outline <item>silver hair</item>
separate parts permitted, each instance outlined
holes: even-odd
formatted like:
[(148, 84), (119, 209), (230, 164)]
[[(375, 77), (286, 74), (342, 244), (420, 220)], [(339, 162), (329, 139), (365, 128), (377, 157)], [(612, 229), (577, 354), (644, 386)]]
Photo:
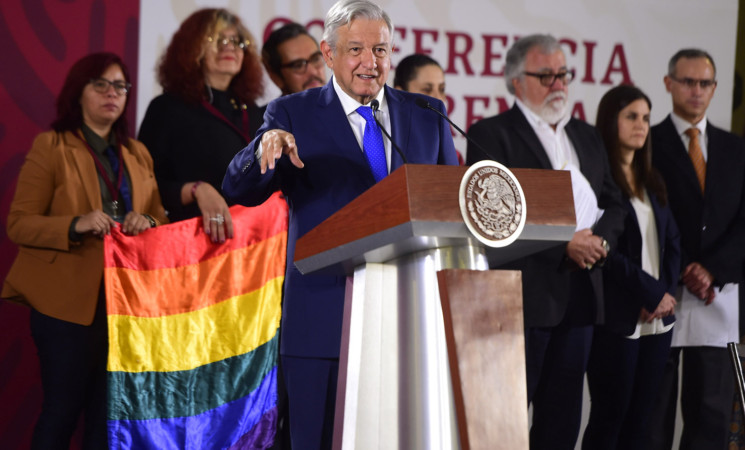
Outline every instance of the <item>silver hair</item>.
[(387, 25), (392, 41), (394, 29), (393, 23), (387, 13), (378, 5), (368, 0), (340, 0), (330, 8), (326, 16), (322, 38), (335, 52), (338, 35), (337, 30), (342, 26), (347, 25), (357, 18), (364, 18), (368, 20), (383, 20)]
[(514, 95), (516, 91), (511, 80), (523, 78), (526, 57), (528, 52), (535, 47), (538, 47), (542, 53), (549, 54), (554, 53), (558, 50), (561, 50), (559, 42), (553, 36), (546, 34), (533, 34), (518, 39), (508, 51), (505, 59), (504, 78), (508, 92)]
[(676, 66), (678, 61), (683, 58), (690, 59), (708, 59), (712, 66), (714, 72), (714, 76), (716, 76), (716, 67), (712, 56), (707, 52), (703, 50), (694, 48), (680, 49), (670, 60), (668, 66), (668, 76), (675, 77)]

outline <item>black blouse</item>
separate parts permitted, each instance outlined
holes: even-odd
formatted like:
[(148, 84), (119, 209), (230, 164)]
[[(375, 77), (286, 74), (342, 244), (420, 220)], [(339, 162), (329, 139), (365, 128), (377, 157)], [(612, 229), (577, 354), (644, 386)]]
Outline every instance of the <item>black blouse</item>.
[[(221, 193), (221, 185), (227, 168), (234, 155), (248, 144), (245, 138), (233, 127), (211, 112), (203, 104), (189, 104), (172, 94), (164, 93), (151, 101), (141, 125), (138, 138), (145, 144), (153, 157), (154, 169), (163, 203), (172, 222), (196, 217), (201, 215), (196, 202), (185, 205), (181, 204), (181, 189), (184, 184), (200, 180), (209, 183)], [(229, 93), (212, 89), (213, 106), (218, 110), (240, 130), (242, 129), (242, 115), (240, 105), (232, 100)], [(253, 103), (247, 105), (249, 137), (253, 137), (262, 122), (261, 109)]]

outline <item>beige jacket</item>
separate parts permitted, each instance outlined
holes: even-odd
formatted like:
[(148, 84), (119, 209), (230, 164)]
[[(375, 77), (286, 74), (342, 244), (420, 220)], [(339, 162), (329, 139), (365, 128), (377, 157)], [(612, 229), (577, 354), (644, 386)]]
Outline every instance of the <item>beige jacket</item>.
[[(87, 325), (92, 323), (103, 273), (103, 240), (87, 234), (80, 243), (70, 242), (68, 235), (70, 225), (74, 217), (102, 208), (101, 191), (94, 161), (84, 143), (72, 132), (47, 131), (37, 136), (22, 167), (8, 217), (7, 233), (10, 239), (21, 247), (2, 288), (1, 297), (27, 304), (46, 315), (67, 321)], [(153, 170), (153, 163), (149, 153), (142, 143), (131, 139), (122, 149), (122, 158), (130, 176), (133, 211), (151, 215), (159, 223), (167, 223)]]

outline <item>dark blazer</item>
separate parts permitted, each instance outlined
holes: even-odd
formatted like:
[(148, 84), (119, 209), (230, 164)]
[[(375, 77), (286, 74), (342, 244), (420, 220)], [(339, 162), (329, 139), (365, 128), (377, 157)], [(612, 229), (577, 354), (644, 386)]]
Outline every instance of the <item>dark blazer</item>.
[[(561, 245), (507, 264), (503, 267), (522, 271), (525, 324), (529, 327), (549, 327), (558, 325), (567, 315), (571, 298), (580, 307), (572, 307), (568, 321), (573, 324), (582, 325), (603, 322), (602, 271), (570, 270), (564, 267), (566, 245)], [(551, 169), (551, 165), (538, 137), (517, 105), (500, 115), (483, 119), (470, 127), (468, 135), (488, 151), (488, 155), (469, 142), (467, 150), (467, 165), (485, 159), (494, 159), (510, 168), (528, 168)], [(625, 212), (621, 202), (621, 193), (612, 179), (603, 143), (595, 128), (579, 120), (571, 119), (564, 128), (578, 155), (581, 170), (597, 196), (599, 207), (606, 210), (593, 231), (607, 240), (613, 249), (622, 229)]]
[[(3, 285), (2, 297), (28, 304), (41, 313), (58, 319), (89, 326), (94, 318), (104, 266), (103, 240), (87, 234), (81, 242), (70, 242), (69, 229), (73, 219), (102, 207), (100, 184), (94, 160), (84, 143), (74, 133), (47, 131), (37, 136), (22, 167), (8, 217), (8, 237), (21, 248)], [(152, 160), (147, 150), (140, 142), (131, 139), (122, 148), (122, 158), (130, 178), (133, 211), (151, 215), (159, 224), (167, 222), (155, 179)]]
[(709, 124), (706, 129), (708, 154), (706, 169), (706, 190), (702, 194), (688, 153), (669, 115), (664, 121), (652, 128), (653, 164), (662, 175), (667, 185), (670, 208), (680, 229), (682, 254), (681, 269), (693, 262), (699, 262), (713, 275), (717, 286), (732, 282), (741, 282), (745, 249), (745, 142), (739, 137)]
[[(623, 234), (619, 237), (617, 245), (610, 253), (603, 269), (604, 278), (605, 328), (625, 336), (632, 334), (637, 324), (642, 306), (651, 313), (655, 310), (666, 292), (674, 296), (678, 281), (680, 266), (680, 239), (679, 232), (671, 212), (667, 206), (661, 206), (655, 195), (649, 191), (649, 196), (655, 221), (658, 238), (659, 256), (659, 279), (654, 278), (643, 270), (641, 266), (642, 238), (636, 213), (628, 198), (623, 199), (627, 212)], [(664, 325), (673, 323), (675, 319), (673, 315), (663, 318)]]
[[(219, 191), (227, 167), (232, 159), (249, 141), (228, 124), (211, 113), (200, 104), (188, 104), (175, 95), (165, 93), (152, 100), (147, 110), (141, 125), (138, 138), (146, 145), (152, 155), (155, 166), (155, 172), (164, 205), (172, 222), (202, 216), (196, 202), (184, 206), (181, 201), (181, 189), (185, 183), (200, 180), (210, 184)], [(260, 109), (254, 104), (249, 104), (247, 109), (249, 121), (249, 136), (253, 136), (262, 122)], [(215, 93), (215, 95), (228, 95), (225, 93)], [(240, 116), (240, 111), (236, 109), (236, 115)], [(232, 118), (239, 122), (240, 118)]]
[[(331, 81), (324, 86), (276, 99), (268, 105), (263, 124), (254, 140), (233, 159), (223, 182), (223, 190), (228, 197), (240, 204), (255, 205), (262, 203), (274, 190), (281, 189), (288, 201), (290, 212), (288, 236), (288, 265), (286, 273), (282, 324), (281, 351), (283, 355), (311, 357), (338, 358), (339, 352), (345, 284), (346, 277), (312, 275), (302, 276), (292, 262), (296, 240), (370, 187), (375, 183), (373, 175), (348, 122)], [(416, 106), (413, 100), (419, 96), (386, 87), (385, 93), (391, 118), (392, 138), (405, 153), (409, 163), (458, 165), (448, 123), (434, 113)], [(255, 153), (264, 132), (273, 129), (282, 129), (294, 134), (300, 158), (306, 166), (302, 169), (295, 168), (286, 156), (278, 160), (276, 168), (261, 176), (259, 164), (255, 164)], [(394, 149), (391, 161), (391, 172), (403, 163)], [(443, 104), (427, 98), (429, 102), (444, 112)]]

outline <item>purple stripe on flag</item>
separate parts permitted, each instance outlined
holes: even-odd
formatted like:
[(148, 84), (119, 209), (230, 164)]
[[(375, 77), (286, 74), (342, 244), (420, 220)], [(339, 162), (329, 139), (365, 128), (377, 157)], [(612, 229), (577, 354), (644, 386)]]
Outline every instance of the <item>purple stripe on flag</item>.
[[(108, 421), (110, 448), (194, 449), (249, 448), (266, 448), (272, 444), (276, 427), (276, 380), (277, 368), (275, 367), (267, 375), (256, 390), (246, 396), (195, 416), (161, 419), (114, 421)], [(252, 441), (251, 436), (260, 441)]]
[(240, 438), (229, 450), (256, 449), (264, 449), (269, 447), (273, 444), (276, 431), (278, 410), (276, 406), (264, 414), (259, 422), (251, 431)]

